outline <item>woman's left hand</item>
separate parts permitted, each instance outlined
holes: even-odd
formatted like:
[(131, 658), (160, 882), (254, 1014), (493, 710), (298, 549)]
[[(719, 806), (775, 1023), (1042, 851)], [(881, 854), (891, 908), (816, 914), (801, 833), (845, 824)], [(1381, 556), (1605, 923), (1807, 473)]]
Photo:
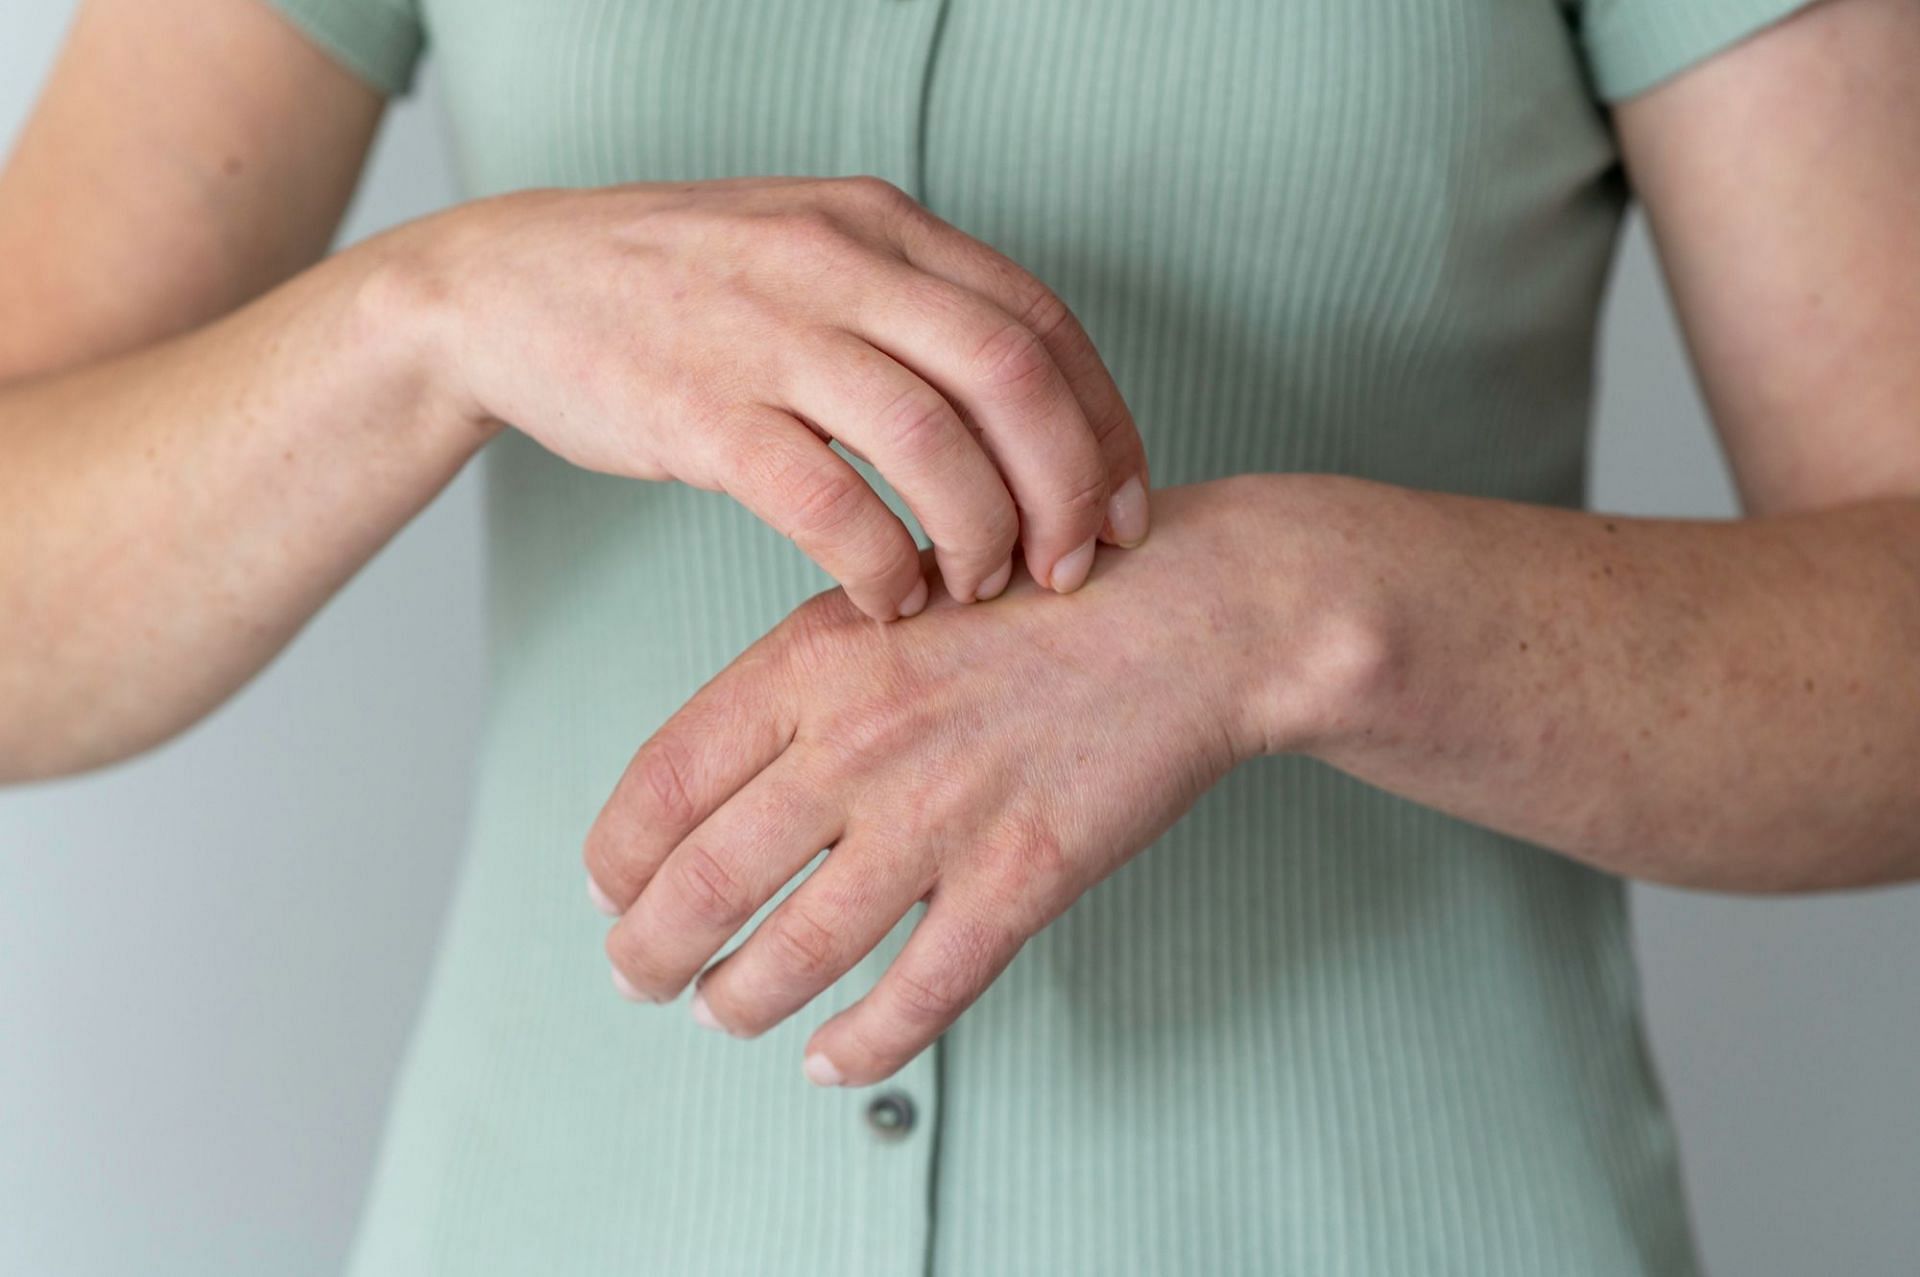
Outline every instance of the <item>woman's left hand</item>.
[(866, 1084), (890, 1075), (933, 1041), (987, 988), (1027, 939), (1160, 834), (1233, 766), (1269, 746), (1267, 687), (1288, 665), (1267, 649), (1277, 602), (1246, 567), (1256, 557), (1294, 570), (1287, 597), (1312, 599), (1310, 555), (1274, 553), (1270, 517), (1248, 507), (1248, 489), (1229, 479), (1157, 494), (1155, 537), (1139, 549), (1103, 553), (1088, 585), (1069, 599), (1042, 592), (1023, 571), (1002, 599), (966, 608), (938, 599), (921, 618), (889, 627), (864, 618), (837, 589), (811, 599), (704, 687), (639, 750), (587, 838), (588, 875), (604, 908), (621, 914), (606, 943), (621, 990), (640, 1000), (669, 1001), (710, 964), (719, 948), (825, 847), (830, 854), (739, 946), (698, 980), (694, 1015), (739, 1036), (758, 1035), (805, 1005), (879, 943), (917, 900), (928, 904), (907, 945), (871, 992), (815, 1032), (805, 1066), (815, 1082)]

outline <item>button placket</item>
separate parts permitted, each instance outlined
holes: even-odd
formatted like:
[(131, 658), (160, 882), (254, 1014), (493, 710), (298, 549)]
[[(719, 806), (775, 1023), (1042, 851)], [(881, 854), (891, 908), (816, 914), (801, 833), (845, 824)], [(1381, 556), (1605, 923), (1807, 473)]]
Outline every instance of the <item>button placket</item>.
[[(923, 198), (921, 143), (928, 77), (947, 0), (856, 0), (861, 11), (849, 34), (838, 168), (843, 175), (868, 174), (890, 181), (916, 199)], [(929, 1266), (934, 1227), (932, 1192), (936, 1171), (941, 1046), (937, 1043), (877, 1086), (850, 1089), (847, 1121), (858, 1125), (867, 1185), (861, 1209), (871, 1214), (864, 1231), (867, 1270), (890, 1272), (920, 1271)], [(916, 908), (853, 973), (862, 992), (876, 981), (897, 956), (922, 909)]]
[[(859, 1212), (858, 1260), (861, 1272), (923, 1272), (934, 1234), (932, 1191), (937, 1175), (941, 1045), (937, 1042), (890, 1077), (873, 1085), (835, 1088), (824, 1094), (838, 1107), (835, 1122), (844, 1124), (834, 1142), (851, 1157), (859, 1196), (851, 1205)], [(848, 1004), (871, 988), (897, 958), (925, 908), (918, 904), (847, 976), (840, 997)]]

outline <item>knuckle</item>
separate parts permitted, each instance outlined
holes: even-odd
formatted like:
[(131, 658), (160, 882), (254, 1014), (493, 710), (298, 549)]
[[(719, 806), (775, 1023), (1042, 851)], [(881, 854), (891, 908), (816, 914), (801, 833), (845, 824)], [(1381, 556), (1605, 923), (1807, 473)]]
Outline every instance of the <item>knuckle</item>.
[(645, 805), (645, 815), (656, 823), (676, 828), (684, 828), (692, 825), (697, 813), (690, 785), (690, 762), (683, 749), (667, 737), (660, 737), (643, 746), (635, 761), (636, 777), (639, 784), (639, 794)]
[(1139, 440), (1138, 428), (1130, 409), (1117, 395), (1103, 396), (1094, 409), (1089, 412), (1089, 424), (1095, 437), (1112, 452), (1122, 457), (1123, 472), (1130, 473), (1144, 470), (1144, 449)]
[(923, 1028), (944, 1024), (956, 1016), (964, 1005), (965, 997), (959, 973), (950, 967), (940, 967), (921, 974), (917, 972), (901, 971), (895, 974), (894, 1001), (902, 1016), (914, 1027)]
[(944, 561), (949, 558), (990, 571), (1005, 561), (1019, 538), (1020, 526), (1018, 511), (1011, 496), (1001, 489), (993, 491), (992, 498), (976, 513), (971, 513), (951, 528), (945, 527), (930, 535)]
[(1088, 520), (1097, 522), (1096, 516), (1103, 517), (1109, 488), (1108, 478), (1104, 465), (1096, 459), (1092, 468), (1071, 478), (1055, 500), (1056, 510), (1073, 521)]
[(1071, 335), (1079, 326), (1066, 302), (1054, 292), (1043, 285), (1036, 283), (1031, 296), (1017, 316), (1021, 324), (1043, 342), (1058, 333)]
[(923, 461), (943, 454), (954, 445), (962, 428), (951, 405), (936, 391), (924, 386), (916, 386), (901, 392), (882, 412), (880, 426), (897, 451), (910, 460)]
[(771, 959), (789, 973), (804, 980), (816, 980), (830, 976), (835, 971), (839, 950), (835, 932), (802, 906), (790, 902), (768, 919), (766, 933)]
[(839, 179), (842, 188), (853, 202), (887, 212), (896, 212), (916, 203), (901, 187), (889, 180), (872, 174), (858, 174)]
[(984, 304), (942, 276), (917, 272), (888, 286), (894, 290), (893, 297), (902, 308), (925, 321), (932, 327), (953, 328), (972, 322)]
[(752, 905), (739, 878), (724, 865), (718, 857), (703, 847), (687, 844), (676, 856), (675, 886), (681, 898), (698, 920), (713, 926), (738, 926), (752, 913)]
[(1005, 563), (1017, 539), (1017, 524), (1008, 524), (1004, 528), (997, 521), (968, 530), (965, 534), (946, 536), (937, 542), (944, 566), (952, 573), (977, 572), (984, 576), (992, 573)]
[(1004, 325), (987, 338), (974, 352), (972, 364), (977, 376), (982, 383), (1002, 393), (1020, 395), (1035, 393), (1049, 384), (1055, 369), (1051, 358), (1039, 336), (1023, 323), (1014, 322)]
[(768, 215), (774, 235), (789, 247), (810, 258), (834, 254), (848, 243), (845, 231), (831, 212), (823, 206), (810, 204), (781, 210)]
[(792, 527), (790, 535), (794, 540), (835, 537), (860, 520), (866, 503), (867, 486), (856, 472), (828, 466), (795, 465), (784, 477), (782, 487), (790, 494)]
[(835, 1059), (853, 1075), (866, 1082), (877, 1081), (896, 1072), (916, 1048), (910, 1043), (903, 1043), (897, 1026), (889, 1024), (871, 1008), (864, 1008), (847, 1017), (841, 1030), (843, 1046), (835, 1051)]
[(1072, 867), (1061, 838), (1048, 826), (1036, 819), (1027, 819), (1003, 843), (988, 872), (987, 890), (997, 910), (1029, 914), (1037, 908), (1042, 912), (1072, 882)]

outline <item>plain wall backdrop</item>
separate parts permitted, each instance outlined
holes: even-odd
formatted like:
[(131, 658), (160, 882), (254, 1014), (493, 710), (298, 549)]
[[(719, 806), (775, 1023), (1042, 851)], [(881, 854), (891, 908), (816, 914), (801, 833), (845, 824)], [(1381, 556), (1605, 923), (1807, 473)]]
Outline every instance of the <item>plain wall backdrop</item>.
[[(0, 1272), (13, 1277), (316, 1275), (336, 1272), (345, 1254), (390, 1082), (416, 1008), (460, 847), (483, 680), (478, 488), (469, 474), (378, 557), (263, 676), (197, 729), (149, 756), (93, 776), (0, 792)], [(1720, 1277), (1911, 1276), (1920, 1264), (1920, 888), (1818, 898), (1744, 899), (1636, 889), (1637, 940), (1655, 1051), (1681, 1130), (1694, 1218), (1709, 1270)], [(1726, 516), (1734, 505), (1639, 225), (1625, 244), (1606, 326), (1593, 503), (1623, 513)], [(390, 118), (345, 235), (353, 239), (453, 199), (430, 77)], [(0, 9), (0, 140), (13, 138), (52, 59), (74, 0), (29, 0)]]

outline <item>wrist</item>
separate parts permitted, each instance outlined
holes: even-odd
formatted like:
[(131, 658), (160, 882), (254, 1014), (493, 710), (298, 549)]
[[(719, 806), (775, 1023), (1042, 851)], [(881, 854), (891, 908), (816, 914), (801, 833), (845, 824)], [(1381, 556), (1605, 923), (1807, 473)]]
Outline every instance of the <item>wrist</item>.
[(335, 259), (349, 273), (347, 339), (362, 367), (372, 368), (385, 405), (385, 419), (404, 432), (434, 444), (472, 453), (504, 428), (504, 423), (489, 414), (471, 395), (461, 370), (460, 306), (436, 248), (439, 217), (413, 223), (367, 241)]
[(1228, 575), (1245, 604), (1232, 610), (1242, 618), (1243, 636), (1232, 644), (1234, 696), (1229, 729), (1243, 758), (1275, 754), (1313, 754), (1365, 735), (1401, 674), (1401, 642), (1388, 583), (1392, 575), (1374, 560), (1379, 552), (1378, 507), (1395, 490), (1367, 481), (1329, 475), (1255, 474), (1219, 481), (1219, 503), (1230, 511), (1224, 549), (1233, 562)]

